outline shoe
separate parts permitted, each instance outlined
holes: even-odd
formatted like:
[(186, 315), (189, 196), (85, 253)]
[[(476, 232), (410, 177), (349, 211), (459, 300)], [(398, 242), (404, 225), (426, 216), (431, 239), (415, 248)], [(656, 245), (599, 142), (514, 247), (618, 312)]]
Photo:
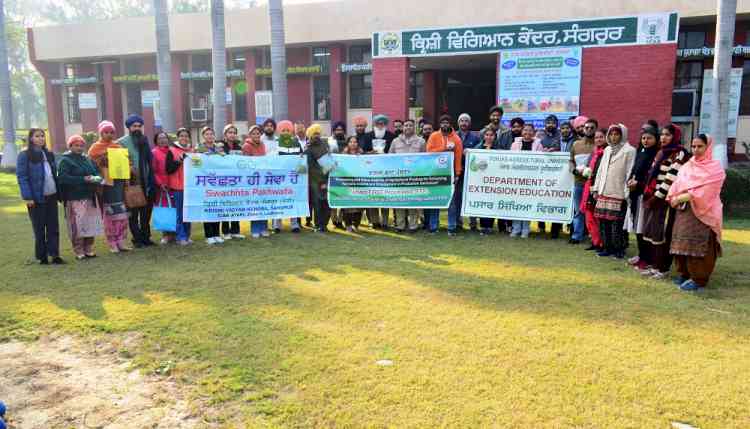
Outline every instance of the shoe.
[[(571, 239), (568, 242), (568, 244), (575, 245), (581, 244), (579, 240)], [(553, 239), (557, 239), (559, 237), (552, 237)]]
[(636, 256), (629, 258), (628, 261), (627, 261), (629, 265), (635, 265), (639, 263), (640, 259), (640, 257), (638, 256)]
[(295, 233), (300, 233), (300, 228), (298, 227), (294, 227), (296, 228), (292, 228), (291, 232), (297, 234)]
[(132, 248), (139, 249), (145, 247), (141, 242), (133, 242)]
[(402, 234), (406, 231), (404, 229), (394, 228), (394, 233), (401, 234)]
[(133, 250), (133, 248), (132, 247), (124, 246), (120, 246), (119, 249), (122, 252), (128, 252)]
[(232, 234), (231, 237), (235, 239), (239, 239), (240, 240), (245, 239), (245, 236), (241, 234)]
[(346, 231), (350, 233), (353, 233), (354, 232), (354, 228), (352, 226), (348, 226), (347, 228), (346, 226)]
[(657, 270), (653, 270), (656, 271), (651, 277), (653, 279), (658, 280), (662, 280), (668, 278), (670, 274), (669, 272), (661, 272)]
[(595, 255), (598, 257), (608, 257), (613, 255), (606, 250), (601, 250)]
[(226, 234), (228, 235), (223, 235), (223, 237), (222, 237), (224, 241), (228, 241), (232, 239), (232, 235), (230, 234)]
[(448, 230), (448, 236), (453, 237), (457, 235), (456, 230)]
[(632, 267), (637, 271), (646, 270), (646, 269), (650, 269), (652, 268), (646, 261), (640, 260)]
[(428, 230), (429, 234), (434, 235), (436, 235), (438, 231), (436, 230), (429, 230), (429, 232)]
[(217, 244), (216, 239), (214, 237), (210, 237), (206, 239), (206, 243), (209, 245), (212, 245)]
[(187, 246), (191, 243), (187, 240), (178, 240), (177, 243), (178, 245), (183, 246)]
[(223, 238), (219, 236), (215, 237), (214, 236), (214, 240), (216, 244), (223, 244), (224, 242)]
[(76, 260), (82, 260), (86, 259), (86, 255), (84, 254), (80, 254), (82, 255), (77, 255), (75, 256)]
[(170, 243), (170, 241), (166, 238), (161, 238), (160, 243), (162, 245), (166, 245)]
[(483, 236), (491, 235), (492, 233), (492, 231), (490, 229), (484, 228), (480, 230), (480, 235)]
[(110, 249), (110, 253), (116, 254), (120, 253), (120, 249), (116, 247), (111, 247)]
[(38, 260), (39, 265), (48, 265), (49, 263), (48, 259), (46, 258)]
[(375, 223), (371, 225), (372, 229), (379, 230), (377, 229), (381, 229), (381, 225), (379, 223)]
[(98, 256), (94, 253), (89, 253), (91, 254), (85, 254), (84, 256), (89, 259), (95, 258)]
[(529, 234), (521, 234), (521, 238), (523, 239), (527, 239), (529, 238)]
[(335, 228), (340, 229), (345, 229), (344, 225), (342, 224), (344, 223), (338, 222), (336, 223), (334, 223)]
[(258, 233), (252, 233), (251, 236), (253, 239), (257, 239), (261, 237), (262, 236)]
[(271, 236), (271, 235), (270, 231), (266, 230), (261, 233), (261, 236), (266, 238)]
[(516, 238), (520, 237), (520, 233), (512, 233), (511, 231), (510, 236), (512, 238)]
[(692, 280), (688, 280), (686, 281), (679, 286), (680, 290), (685, 291), (697, 291), (702, 287), (696, 283)]
[(616, 259), (621, 260), (625, 258), (625, 256), (624, 252), (618, 252), (612, 255), (612, 257)]
[(681, 276), (679, 276), (674, 279), (673, 278), (673, 283), (677, 286), (679, 287), (680, 286), (687, 281), (690, 280)]
[(599, 247), (592, 244), (592, 245), (586, 248), (585, 250), (588, 251), (601, 251), (601, 249)]
[(647, 267), (647, 268), (640, 270), (638, 270), (641, 275), (649, 277), (659, 272), (659, 271), (651, 267)]
[(276, 235), (277, 234), (281, 233), (281, 229), (279, 228), (274, 228), (273, 231)]
[(143, 244), (144, 246), (149, 247), (156, 245), (155, 244), (152, 240), (148, 239), (143, 242)]

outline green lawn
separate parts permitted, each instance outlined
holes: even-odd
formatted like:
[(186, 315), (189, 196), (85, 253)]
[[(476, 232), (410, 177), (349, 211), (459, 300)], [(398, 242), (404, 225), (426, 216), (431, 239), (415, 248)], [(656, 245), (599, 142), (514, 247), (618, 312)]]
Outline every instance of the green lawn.
[[(61, 237), (69, 264), (62, 267), (28, 265), (32, 252), (31, 227), (18, 197), (14, 177), (0, 174), (0, 258), (3, 262), (0, 291), (0, 339), (32, 339), (45, 332), (73, 333), (84, 337), (135, 331), (144, 336), (140, 348), (126, 351), (144, 371), (154, 371), (173, 361), (175, 373), (214, 423), (243, 421), (241, 427), (508, 427), (667, 428), (672, 420), (704, 428), (750, 428), (750, 221), (727, 221), (724, 250), (710, 288), (701, 294), (682, 293), (669, 282), (646, 281), (622, 262), (596, 259), (582, 248), (542, 238), (519, 241), (497, 236), (399, 236), (382, 232), (282, 235), (259, 241), (230, 242), (214, 249), (202, 244), (202, 227), (195, 228), (196, 244), (190, 248), (168, 247), (138, 251), (125, 255), (108, 255), (102, 238), (97, 241), (99, 259), (74, 263), (65, 231)], [(393, 366), (377, 366), (380, 359), (393, 360)]]

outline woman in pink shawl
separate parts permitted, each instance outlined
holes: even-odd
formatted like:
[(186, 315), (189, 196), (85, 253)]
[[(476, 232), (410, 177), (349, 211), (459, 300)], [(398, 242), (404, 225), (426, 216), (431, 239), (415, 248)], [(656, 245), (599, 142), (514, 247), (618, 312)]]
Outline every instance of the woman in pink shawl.
[(676, 209), (670, 253), (675, 255), (679, 276), (675, 281), (683, 291), (694, 291), (706, 286), (715, 266), (717, 257), (721, 256), (722, 203), (719, 197), (725, 177), (725, 173), (719, 161), (713, 160), (712, 154), (713, 138), (701, 133), (692, 142), (691, 146), (693, 157), (682, 167), (667, 196), (670, 205)]

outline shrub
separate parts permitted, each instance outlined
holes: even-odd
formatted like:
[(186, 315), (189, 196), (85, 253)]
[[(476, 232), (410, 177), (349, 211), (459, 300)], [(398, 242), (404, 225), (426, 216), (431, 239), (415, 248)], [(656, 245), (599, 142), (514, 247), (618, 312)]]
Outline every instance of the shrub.
[(750, 212), (750, 169), (746, 168), (730, 167), (726, 170), (727, 176), (721, 194), (721, 198), (725, 208), (725, 213), (733, 215), (738, 215), (744, 213)]

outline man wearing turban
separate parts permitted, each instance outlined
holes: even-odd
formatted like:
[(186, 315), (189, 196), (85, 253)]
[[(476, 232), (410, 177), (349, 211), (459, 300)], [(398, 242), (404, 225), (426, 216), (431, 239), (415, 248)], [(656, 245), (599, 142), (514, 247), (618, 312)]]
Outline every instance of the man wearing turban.
[(134, 173), (130, 183), (131, 186), (140, 186), (146, 198), (147, 203), (145, 207), (129, 208), (129, 227), (131, 232), (133, 246), (137, 248), (154, 245), (151, 239), (150, 223), (153, 204), (152, 200), (155, 192), (155, 183), (151, 163), (152, 154), (148, 139), (143, 133), (144, 119), (138, 115), (132, 113), (126, 120), (127, 134), (116, 141), (119, 145), (127, 149)]
[[(373, 129), (364, 135), (364, 143), (360, 146), (365, 153), (388, 153), (392, 142), (397, 136), (387, 128), (390, 119), (385, 114), (378, 114), (373, 117)], [(371, 225), (375, 229), (387, 229), (389, 218), (389, 209), (385, 208), (368, 208), (366, 212)]]

